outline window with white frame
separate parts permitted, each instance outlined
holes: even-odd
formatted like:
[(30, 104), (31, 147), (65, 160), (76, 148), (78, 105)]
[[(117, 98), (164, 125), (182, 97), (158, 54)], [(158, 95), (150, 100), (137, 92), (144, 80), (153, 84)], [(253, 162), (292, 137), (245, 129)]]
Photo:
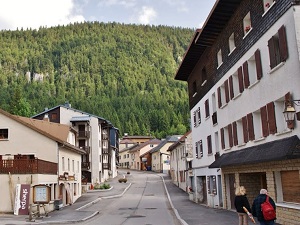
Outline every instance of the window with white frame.
[(197, 84), (195, 80), (192, 84), (192, 97), (195, 97), (197, 94)]
[(254, 55), (252, 56), (247, 60), (248, 66), (248, 70), (250, 85), (252, 85), (256, 82), (257, 82), (256, 64), (255, 57)]
[(234, 50), (236, 48), (234, 34), (233, 32), (229, 38), (229, 54), (231, 54)]
[(223, 62), (222, 53), (221, 49), (220, 49), (217, 54), (217, 58), (218, 66), (219, 68), (221, 66)]
[(204, 86), (207, 81), (207, 74), (205, 66), (202, 70), (201, 75), (201, 82), (202, 80), (201, 85), (202, 86)]
[(254, 111), (253, 114), (253, 118), (254, 130), (255, 138), (258, 139), (263, 138), (262, 127), (261, 116), (261, 112), (259, 108), (258, 110)]
[(218, 132), (215, 132), (214, 136), (215, 138), (214, 137), (215, 142), (214, 140), (215, 148), (216, 153), (220, 152), (219, 141), (219, 136)]
[(65, 159), (66, 158), (62, 157), (62, 169), (64, 172), (65, 168)]
[(252, 28), (251, 21), (250, 13), (249, 11), (245, 17), (244, 17), (243, 21), (244, 35), (245, 35), (249, 32), (250, 32)]
[(202, 158), (203, 156), (203, 149), (202, 140), (199, 141), (195, 143), (195, 148), (196, 158)]
[(208, 194), (212, 194), (216, 195), (217, 193), (216, 177), (217, 176), (213, 175), (211, 176), (207, 176), (207, 188)]
[(193, 113), (194, 128), (195, 127), (196, 127), (200, 125), (201, 123), (201, 114), (200, 107), (198, 107)]
[(233, 75), (232, 73), (232, 77), (233, 89), (234, 97), (236, 97), (240, 94), (239, 85), (238, 71), (236, 71)]
[(244, 142), (243, 133), (243, 126), (241, 118), (240, 120), (236, 121), (237, 127), (237, 133), (238, 143), (241, 144), (246, 143)]
[(279, 99), (274, 102), (275, 110), (275, 117), (277, 129), (277, 132), (280, 133), (286, 130), (287, 130), (287, 124), (282, 113), (285, 109), (285, 106), (284, 97)]

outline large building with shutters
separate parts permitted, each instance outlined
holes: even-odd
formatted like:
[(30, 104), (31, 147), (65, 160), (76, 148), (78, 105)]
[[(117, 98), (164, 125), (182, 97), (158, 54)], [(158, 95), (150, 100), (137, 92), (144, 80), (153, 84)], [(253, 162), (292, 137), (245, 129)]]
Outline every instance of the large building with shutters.
[(215, 4), (202, 28), (196, 31), (182, 62), (176, 73), (175, 79), (188, 82), (189, 102), (191, 115), (193, 148), (194, 159), (192, 163), (193, 171), (189, 179), (193, 182), (195, 192), (194, 201), (213, 207), (221, 207), (234, 211), (233, 203), (235, 187), (241, 185), (246, 186), (248, 199), (251, 203), (262, 187), (268, 189), (270, 196), (276, 201), (277, 209), (277, 223), (291, 225), (300, 223), (300, 139), (300, 122), (295, 119), (291, 123), (286, 122), (283, 114), (288, 104), (292, 104), (298, 113), (300, 109), (295, 100), (300, 99), (300, 1), (292, 0), (219, 0)]

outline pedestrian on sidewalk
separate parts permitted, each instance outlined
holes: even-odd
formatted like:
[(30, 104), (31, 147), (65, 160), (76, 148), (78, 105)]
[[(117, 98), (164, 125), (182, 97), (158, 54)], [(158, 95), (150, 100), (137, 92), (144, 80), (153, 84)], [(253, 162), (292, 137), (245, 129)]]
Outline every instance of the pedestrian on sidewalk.
[(243, 207), (245, 207), (251, 214), (251, 210), (250, 205), (248, 199), (246, 195), (246, 190), (244, 186), (240, 186), (236, 188), (234, 204), (238, 215), (239, 221), (239, 225), (248, 225), (248, 216), (246, 212), (244, 211)]
[[(265, 220), (262, 212), (261, 205), (263, 203), (266, 201), (268, 195), (268, 191), (266, 189), (262, 189), (261, 188), (260, 193), (254, 200), (252, 206), (252, 212), (254, 217), (258, 217), (257, 218), (260, 223), (260, 225), (273, 225), (275, 224), (275, 220), (276, 218), (273, 220)], [(273, 208), (276, 212), (276, 206), (274, 200), (270, 197), (269, 196), (269, 201), (273, 207)]]

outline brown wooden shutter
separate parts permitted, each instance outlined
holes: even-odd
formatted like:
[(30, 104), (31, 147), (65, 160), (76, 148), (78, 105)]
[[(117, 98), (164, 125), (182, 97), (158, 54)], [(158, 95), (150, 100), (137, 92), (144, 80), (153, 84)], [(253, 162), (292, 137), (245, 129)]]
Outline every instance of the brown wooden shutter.
[(229, 142), (229, 146), (232, 147), (233, 145), (233, 139), (232, 128), (232, 124), (229, 124), (228, 127), (228, 132)]
[(211, 136), (210, 134), (207, 138), (208, 152), (208, 154), (211, 154), (212, 152), (212, 147)]
[(242, 67), (239, 67), (238, 70), (238, 74), (239, 88), (240, 93), (242, 93), (244, 90), (244, 85), (243, 78)]
[(233, 142), (236, 147), (238, 144), (237, 128), (237, 123), (235, 122), (232, 123), (233, 133)]
[(267, 112), (268, 118), (269, 130), (270, 134), (275, 134), (277, 131), (276, 123), (275, 112), (275, 107), (274, 102), (271, 102), (267, 104)]
[(245, 88), (248, 88), (250, 85), (249, 75), (248, 68), (248, 63), (247, 61), (243, 63), (243, 68), (244, 82)]
[(263, 76), (262, 69), (261, 56), (260, 51), (258, 48), (255, 52), (255, 58), (256, 66), (257, 80), (260, 80), (262, 77)]
[(224, 84), (225, 90), (225, 95), (226, 103), (230, 102), (229, 101), (229, 91), (228, 80), (225, 80)]
[(209, 117), (210, 115), (209, 106), (209, 102), (208, 98), (205, 102), (205, 107), (206, 117)]
[(260, 108), (261, 117), (262, 129), (263, 137), (267, 137), (269, 134), (269, 128), (268, 123), (267, 110), (266, 106), (264, 106)]
[(221, 139), (221, 145), (222, 149), (225, 149), (224, 134), (224, 129), (222, 128), (220, 129)]
[(232, 76), (230, 76), (229, 79), (229, 87), (230, 99), (233, 99), (234, 97), (233, 81), (233, 80)]
[(243, 131), (244, 143), (247, 143), (249, 141), (248, 134), (247, 118), (248, 117), (243, 117), (242, 119)]
[(288, 56), (288, 50), (287, 45), (286, 32), (284, 24), (278, 31), (279, 41), (280, 56), (281, 62), (283, 62), (287, 60)]
[(218, 98), (218, 107), (221, 108), (222, 104), (221, 94), (221, 90), (219, 86), (217, 90)]
[(251, 113), (250, 112), (247, 116), (248, 132), (249, 136), (249, 140), (253, 140), (251, 141), (255, 140), (254, 126), (253, 123), (253, 114)]
[(270, 65), (271, 69), (275, 67), (277, 65), (276, 61), (275, 50), (275, 45), (274, 36), (268, 41), (269, 53), (270, 61)]

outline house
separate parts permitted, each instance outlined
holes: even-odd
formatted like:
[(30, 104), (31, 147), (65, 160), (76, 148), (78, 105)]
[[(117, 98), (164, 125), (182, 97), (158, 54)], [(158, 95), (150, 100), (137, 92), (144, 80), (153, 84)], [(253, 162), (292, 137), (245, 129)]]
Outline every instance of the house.
[[(182, 62), (175, 75), (175, 80), (187, 81), (191, 121), (194, 159), (192, 165), (194, 172), (192, 182), (196, 189), (204, 190), (200, 195), (207, 196), (207, 205), (211, 207), (222, 207), (229, 210), (234, 210), (234, 188), (241, 185), (246, 186), (248, 199), (252, 203), (262, 187), (268, 189), (269, 195), (275, 200), (277, 207), (277, 223), (293, 225), (300, 223), (300, 211), (299, 207), (300, 199), (300, 159), (299, 144), (300, 124), (293, 118), (286, 122), (282, 112), (292, 109), (299, 111), (297, 99), (300, 99), (300, 60), (300, 2), (288, 0), (262, 0), (258, 1), (246, 0), (219, 0), (215, 4), (202, 28), (196, 31)], [(194, 198), (199, 198), (199, 190)]]
[(169, 136), (165, 139), (160, 142), (159, 145), (158, 145), (150, 151), (151, 156), (152, 154), (152, 160), (151, 158), (152, 164), (152, 171), (165, 173), (169, 173), (170, 169), (170, 153), (167, 151), (170, 146), (174, 143), (177, 142), (182, 135), (172, 135), (174, 136)]
[(117, 176), (117, 171), (119, 144), (119, 130), (113, 126), (111, 122), (101, 117), (72, 108), (70, 104), (66, 102), (66, 104), (57, 106), (50, 109), (47, 108), (42, 112), (31, 118), (43, 120), (44, 118), (48, 118), (52, 122), (70, 125), (77, 133), (76, 146), (77, 146), (85, 151), (85, 155), (82, 156), (82, 173), (83, 183), (87, 184), (88, 188), (92, 184), (103, 182), (111, 177)]
[[(124, 148), (119, 150), (119, 168), (126, 168), (126, 169), (130, 168), (130, 164), (132, 160), (130, 156), (131, 156), (131, 155), (129, 151), (134, 148), (138, 146), (138, 145), (136, 142), (135, 144), (130, 146), (126, 148)], [(121, 144), (120, 145), (121, 147)]]
[(128, 151), (130, 155), (131, 160), (130, 165), (130, 169), (141, 170), (145, 170), (148, 168), (145, 166), (150, 164), (144, 161), (140, 161), (142, 160), (140, 156), (144, 154), (155, 147), (156, 146), (161, 142), (159, 139), (155, 139), (155, 138), (150, 140), (139, 144), (132, 148)]
[(26, 202), (22, 202), (22, 207), (28, 213), (28, 205), (34, 202), (33, 188), (37, 185), (47, 186), (49, 199), (44, 202), (47, 206), (48, 211), (54, 209), (53, 201), (60, 198), (60, 204), (67, 205), (74, 203), (81, 195), (81, 156), (85, 153), (82, 149), (75, 147), (76, 133), (70, 126), (53, 123), (42, 120), (38, 120), (12, 115), (5, 111), (0, 109), (0, 176), (1, 182), (0, 197), (2, 203), (0, 207), (0, 212), (9, 212), (16, 211), (17, 207), (14, 194), (18, 185), (27, 185), (29, 189), (25, 191), (29, 195)]
[(170, 153), (170, 174), (172, 182), (177, 186), (186, 192), (191, 191), (187, 188), (189, 187), (193, 188), (191, 182), (188, 178), (193, 175), (193, 171), (191, 165), (193, 157), (192, 146), (192, 137), (191, 130), (190, 130), (181, 137), (178, 141), (174, 143), (169, 147), (167, 151)]
[(151, 136), (137, 136), (139, 135), (130, 136), (127, 134), (126, 134), (122, 137), (121, 142), (123, 143), (127, 143), (131, 142), (140, 144), (148, 141), (154, 138)]

